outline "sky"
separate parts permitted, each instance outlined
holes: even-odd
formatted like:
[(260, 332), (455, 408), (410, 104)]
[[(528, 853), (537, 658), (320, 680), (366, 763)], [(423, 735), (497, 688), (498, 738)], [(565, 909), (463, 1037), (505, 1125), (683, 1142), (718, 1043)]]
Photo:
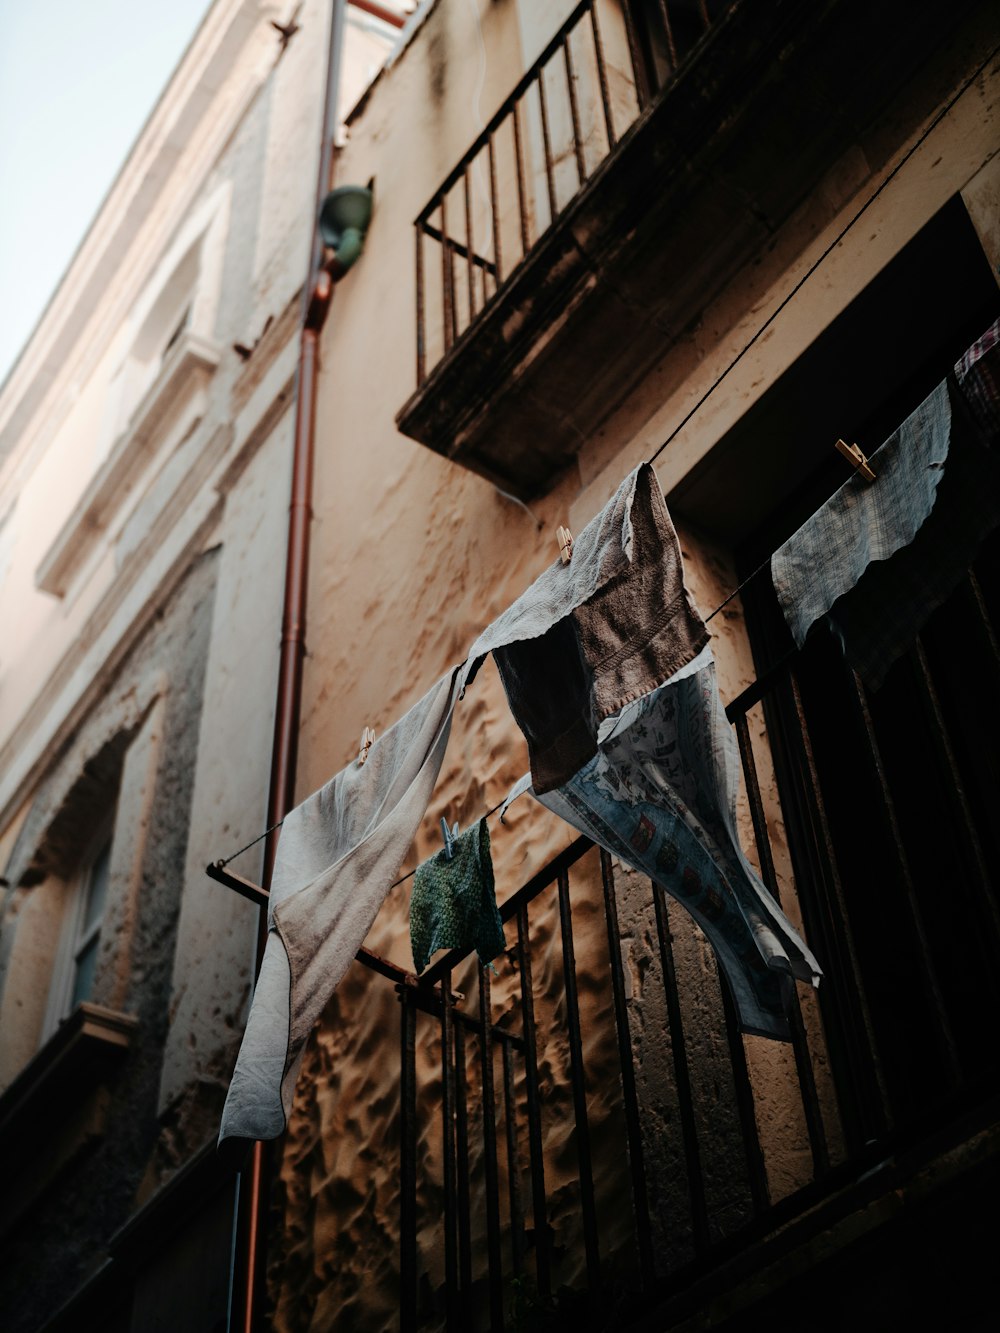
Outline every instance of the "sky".
[(209, 0), (0, 0), (0, 386), (6, 377), (73, 256), (147, 118), (209, 6)]

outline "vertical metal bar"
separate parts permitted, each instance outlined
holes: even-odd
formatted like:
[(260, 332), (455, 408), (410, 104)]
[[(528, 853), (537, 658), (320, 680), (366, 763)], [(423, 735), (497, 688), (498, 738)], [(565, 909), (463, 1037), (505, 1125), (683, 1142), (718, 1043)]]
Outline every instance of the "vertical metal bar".
[(426, 377), (426, 340), (423, 253), (422, 241), (423, 233), (422, 224), (418, 221), (415, 227), (416, 259), (416, 327), (417, 349), (417, 383), (420, 388)]
[[(797, 992), (791, 988), (790, 1022), (794, 1059), (813, 1162), (814, 1177), (819, 1178), (829, 1169), (829, 1152), (808, 1044)], [(740, 755), (746, 784), (755, 841), (763, 880), (775, 901), (780, 905), (780, 895), (770, 846), (747, 718), (743, 712), (735, 722)]]
[(525, 1242), (516, 1113), (516, 1097), (513, 1062), (513, 1049), (509, 1040), (502, 1043), (505, 1122), (511, 1227), (512, 1260), (514, 1273), (520, 1276), (524, 1271)]
[(453, 1029), (450, 970), (444, 970), (440, 983), (441, 1017), (440, 1027), (442, 1084), (441, 1099), (442, 1129), (442, 1158), (444, 1205), (446, 1325), (450, 1333), (459, 1331), (457, 1247), (457, 1218), (454, 1107), (455, 1103), (454, 1068), (452, 1061)]
[(461, 1023), (455, 1023), (454, 1029), (456, 1100), (456, 1145), (459, 1207), (458, 1226), (462, 1327), (470, 1328), (472, 1319), (472, 1285), (471, 1218), (466, 1061), (464, 1028)]
[(591, 22), (600, 90), (609, 152), (615, 147), (616, 139), (612, 115), (603, 45), (598, 23), (596, 0), (592, 0), (590, 7)]
[(455, 242), (449, 237), (446, 243), (446, 252), (448, 256), (448, 280), (450, 297), (452, 341), (458, 340), (458, 306), (455, 273)]
[(538, 1080), (536, 1042), (527, 905), (522, 903), (517, 910), (518, 955), (521, 991), (522, 1036), (524, 1041), (526, 1102), (528, 1117), (529, 1154), (532, 1188), (532, 1211), (536, 1257), (536, 1270), (539, 1293), (545, 1298), (551, 1291), (550, 1251), (544, 1176), (544, 1164)]
[(473, 228), (468, 164), (463, 173), (464, 200), (466, 228), (466, 257), (469, 310), (469, 322), (471, 323), (476, 314), (475, 293), (475, 276)]
[(565, 991), (570, 1054), (570, 1062), (581, 1194), (581, 1204), (588, 1282), (591, 1289), (596, 1290), (601, 1285), (599, 1252), (582, 1047), (568, 878), (564, 869), (558, 876), (558, 888)]
[(397, 989), (401, 1006), (401, 1067), (400, 1090), (401, 1098), (400, 1157), (400, 1333), (413, 1333), (417, 1326), (416, 1182), (416, 1095), (415, 1040), (416, 1011), (405, 986)]
[(672, 70), (676, 71), (678, 64), (677, 50), (667, 6), (666, 0), (659, 0), (659, 6), (667, 42)]
[(496, 1137), (493, 1050), (491, 1026), (490, 977), (488, 967), (480, 964), (478, 969), (479, 979), (480, 1041), (485, 1180), (486, 1185), (487, 1233), (491, 1333), (504, 1333), (501, 1242), (499, 1208), (499, 1187)]
[[(796, 677), (790, 671), (785, 682), (791, 702), (792, 719), (788, 732), (799, 773), (795, 788), (805, 806), (798, 819), (805, 833), (805, 867), (795, 866), (801, 905), (811, 928), (821, 939), (828, 975), (820, 994), (846, 1138), (850, 1150), (855, 1151), (884, 1132), (889, 1124), (884, 1076), (858, 960), (808, 726)], [(846, 1077), (850, 1088), (845, 1088), (840, 1080)], [(779, 709), (775, 720), (780, 721), (784, 714)]]
[(538, 70), (537, 79), (546, 174), (547, 185), (550, 210), (550, 223), (555, 220), (557, 213), (556, 197), (551, 148), (547, 104), (544, 85), (544, 68)]
[(454, 333), (453, 291), (452, 285), (453, 269), (447, 226), (446, 196), (442, 195), (440, 203), (440, 220), (442, 255), (442, 305), (444, 344), (446, 352), (451, 348)]
[(501, 285), (503, 278), (499, 210), (498, 201), (496, 159), (493, 135), (488, 137), (488, 151), (494, 251), (495, 279), (497, 287)]
[(642, 1282), (646, 1288), (655, 1280), (650, 1218), (640, 1120), (634, 1070), (628, 1008), (625, 990), (619, 919), (611, 856), (601, 847), (600, 859), (607, 929), (613, 1000), (616, 1023), (632, 1195)]
[(625, 25), (633, 76), (633, 85), (635, 89), (639, 111), (642, 112), (648, 100), (645, 74), (642, 67), (642, 57), (638, 44), (634, 21), (631, 8), (631, 0), (624, 0), (622, 7), (622, 13)]
[(692, 1223), (692, 1236), (696, 1253), (703, 1253), (710, 1244), (707, 1203), (699, 1149), (693, 1097), (672, 947), (666, 891), (657, 883), (651, 880), (660, 957), (664, 984), (672, 1058), (674, 1068)]
[(734, 1002), (729, 990), (728, 981), (720, 968), (720, 987), (723, 1004), (730, 1061), (734, 1083), (734, 1091), (745, 1149), (751, 1198), (755, 1215), (761, 1217), (771, 1207), (766, 1169), (757, 1129), (752, 1088), (750, 1081), (742, 1035), (739, 1029)]
[(519, 114), (520, 102), (515, 102), (511, 109), (513, 127), (519, 211), (520, 233), (522, 245), (522, 259), (526, 256), (529, 248), (529, 236), (525, 189), (525, 173)]
[(793, 1055), (812, 1159), (814, 1180), (822, 1178), (829, 1169), (830, 1162), (828, 1145), (815, 1080), (808, 1040), (803, 1021), (800, 1002), (794, 980), (788, 982), (788, 1016), (792, 1042)]
[(849, 697), (866, 745), (871, 766), (878, 788), (883, 819), (893, 844), (901, 886), (921, 964), (921, 978), (927, 997), (940, 1048), (950, 1075), (958, 1083), (962, 1082), (962, 1074), (958, 1052), (930, 948), (927, 931), (916, 895), (908, 858), (896, 815), (895, 806), (882, 761), (880, 749), (868, 707), (866, 694), (860, 677), (845, 664)]
[(919, 692), (940, 763), (946, 768), (950, 780), (946, 783), (949, 799), (962, 832), (969, 866), (974, 872), (979, 891), (975, 896), (981, 926), (992, 936), (994, 950), (1000, 943), (1000, 917), (993, 893), (991, 877), (966, 794), (964, 785), (922, 641), (917, 635), (911, 654)]
[(567, 32), (562, 43), (573, 134), (574, 148), (579, 186), (582, 187), (586, 179), (586, 172), (574, 69), (570, 43), (571, 32)]
[(963, 588), (965, 599), (970, 603), (981, 635), (989, 651), (991, 665), (994, 676), (1000, 679), (1000, 648), (977, 577), (971, 569)]

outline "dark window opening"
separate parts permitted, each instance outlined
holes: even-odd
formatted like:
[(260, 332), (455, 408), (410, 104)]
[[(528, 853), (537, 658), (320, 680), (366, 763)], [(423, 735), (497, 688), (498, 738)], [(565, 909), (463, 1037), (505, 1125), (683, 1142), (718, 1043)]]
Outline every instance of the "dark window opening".
[[(821, 986), (820, 999), (831, 1046), (847, 1053), (839, 1063), (838, 1093), (847, 1122), (854, 1116), (861, 1137), (876, 1134), (878, 1118), (906, 1133), (993, 1093), (1000, 1079), (994, 1017), (1000, 994), (1000, 841), (994, 816), (1000, 796), (1000, 728), (995, 701), (1000, 680), (1000, 533), (986, 540), (966, 577), (932, 616), (877, 689), (868, 689), (848, 666), (832, 633), (819, 624), (783, 672), (793, 645), (766, 572), (752, 579), (742, 598), (759, 678), (774, 671), (783, 679), (763, 700), (792, 860), (817, 953), (825, 947), (840, 959), (836, 973)], [(743, 575), (755, 568), (844, 481), (844, 466), (828, 446), (839, 433), (871, 453), (947, 374), (958, 356), (1000, 313), (1000, 295), (960, 200), (948, 205), (796, 363), (735, 432), (781, 429), (788, 440), (823, 436), (821, 457), (748, 536), (740, 552)], [(740, 440), (727, 442), (736, 472), (743, 464)]]

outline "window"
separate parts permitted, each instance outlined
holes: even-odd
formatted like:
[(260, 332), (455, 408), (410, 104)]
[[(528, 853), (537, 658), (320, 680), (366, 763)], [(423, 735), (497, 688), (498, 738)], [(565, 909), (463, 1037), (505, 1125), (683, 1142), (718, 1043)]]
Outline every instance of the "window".
[(84, 875), (80, 888), (76, 935), (72, 958), (72, 988), (69, 1009), (75, 1008), (78, 1003), (89, 998), (93, 988), (97, 955), (108, 889), (111, 844), (110, 840), (105, 842)]
[(82, 1002), (91, 999), (96, 977), (98, 953), (108, 897), (112, 844), (110, 832), (106, 830), (83, 861), (75, 883), (70, 883), (68, 898), (65, 905), (62, 942), (55, 963), (42, 1039), (47, 1040), (66, 1017)]
[(117, 399), (114, 405), (115, 421), (111, 439), (106, 442), (108, 446), (127, 428), (136, 409), (163, 369), (169, 354), (189, 327), (201, 272), (203, 235), (192, 245), (171, 272), (141, 324), (118, 374), (113, 398)]

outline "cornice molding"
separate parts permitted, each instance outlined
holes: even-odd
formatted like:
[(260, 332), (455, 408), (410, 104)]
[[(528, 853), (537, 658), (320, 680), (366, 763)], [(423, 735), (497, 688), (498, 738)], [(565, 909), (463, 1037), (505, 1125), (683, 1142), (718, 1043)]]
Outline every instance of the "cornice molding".
[(188, 438), (207, 409), (206, 392), (220, 358), (218, 348), (193, 334), (184, 334), (172, 350), (162, 370), (137, 407), (127, 427), (91, 481), (37, 568), (35, 582), (39, 589), (59, 597), (64, 596), (76, 571), (83, 567), (99, 541), (130, 502), (140, 478), (173, 427), (186, 418), (182, 438)]
[[(0, 387), (0, 467), (14, 455), (22, 456), (45, 429), (45, 425), (100, 356), (134, 296), (201, 188), (218, 157), (273, 66), (273, 46), (265, 21), (276, 7), (268, 0), (215, 0), (110, 190), (15, 366)], [(246, 49), (259, 33), (259, 53)], [(183, 183), (176, 176), (183, 163)]]

